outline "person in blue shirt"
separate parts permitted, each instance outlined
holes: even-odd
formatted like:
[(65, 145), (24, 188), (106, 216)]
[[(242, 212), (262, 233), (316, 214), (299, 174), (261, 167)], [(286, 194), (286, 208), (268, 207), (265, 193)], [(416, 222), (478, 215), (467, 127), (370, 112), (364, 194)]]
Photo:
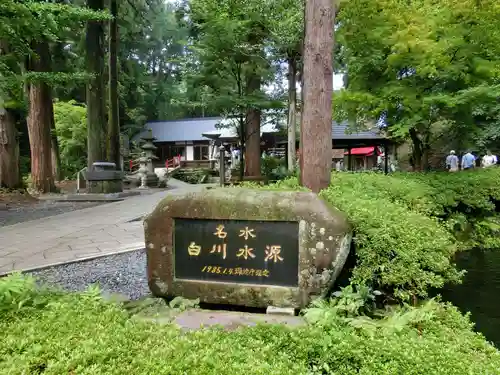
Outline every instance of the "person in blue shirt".
[(462, 157), (462, 160), (461, 165), (463, 170), (471, 169), (475, 167), (475, 163), (476, 159), (474, 155), (469, 151)]

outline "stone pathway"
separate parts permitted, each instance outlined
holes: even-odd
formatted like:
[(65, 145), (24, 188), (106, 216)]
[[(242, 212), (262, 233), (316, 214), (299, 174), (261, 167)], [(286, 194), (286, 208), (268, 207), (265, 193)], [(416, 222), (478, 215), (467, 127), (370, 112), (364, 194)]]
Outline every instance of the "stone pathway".
[(144, 237), (142, 220), (137, 219), (151, 212), (160, 200), (164, 197), (171, 194), (181, 194), (187, 191), (194, 191), (203, 189), (206, 185), (190, 185), (177, 180), (170, 180), (169, 185), (173, 188), (149, 195), (135, 196), (122, 201), (66, 213), (46, 218), (26, 222), (0, 228), (0, 274), (4, 274), (12, 271), (25, 270), (104, 255), (108, 255), (144, 247)]

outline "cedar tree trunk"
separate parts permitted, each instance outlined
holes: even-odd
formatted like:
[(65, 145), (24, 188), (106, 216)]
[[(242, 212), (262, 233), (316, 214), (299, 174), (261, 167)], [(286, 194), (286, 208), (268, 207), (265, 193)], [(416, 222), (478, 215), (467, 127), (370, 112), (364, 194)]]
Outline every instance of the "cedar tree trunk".
[[(45, 81), (35, 81), (30, 84), (29, 89), (29, 113), (27, 121), (31, 152), (31, 172), (32, 188), (41, 193), (46, 193), (56, 191), (55, 187), (52, 166), (51, 125), (52, 106), (51, 89)], [(32, 56), (30, 63), (30, 70), (34, 72), (49, 72), (51, 67), (49, 46), (47, 41), (43, 40), (34, 43), (33, 49), (37, 56)]]
[[(103, 44), (104, 38), (104, 29), (102, 23), (97, 21), (88, 21), (86, 33), (86, 62), (87, 70), (94, 76), (88, 81), (86, 94), (87, 108), (88, 157), (88, 167), (90, 168), (94, 162), (100, 161), (104, 161), (106, 156), (105, 149), (106, 140), (105, 133), (106, 126), (104, 106), (104, 48)], [(93, 10), (99, 11), (104, 10), (104, 0), (87, 0), (87, 7)]]
[(332, 0), (306, 0), (305, 13), (304, 67), (303, 106), (301, 129), (301, 184), (316, 193), (329, 185), (331, 166), (332, 134), (332, 116), (333, 64), (332, 60), (334, 40), (333, 36), (334, 14), (334, 5)]

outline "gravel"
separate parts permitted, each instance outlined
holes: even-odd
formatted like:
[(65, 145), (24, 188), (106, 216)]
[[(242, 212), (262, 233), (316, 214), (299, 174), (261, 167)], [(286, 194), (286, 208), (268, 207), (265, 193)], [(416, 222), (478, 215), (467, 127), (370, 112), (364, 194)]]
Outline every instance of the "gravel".
[(0, 208), (0, 227), (2, 227), (28, 221), (35, 220), (81, 209), (98, 206), (108, 202), (76, 202), (54, 201), (40, 201), (28, 205), (26, 204), (3, 204)]
[(98, 284), (104, 295), (117, 294), (133, 301), (151, 295), (147, 284), (146, 271), (146, 253), (144, 249), (129, 252), (97, 258), (96, 259), (55, 266), (36, 271), (27, 272), (34, 276), (42, 284), (57, 287), (70, 291), (82, 291), (92, 284)]

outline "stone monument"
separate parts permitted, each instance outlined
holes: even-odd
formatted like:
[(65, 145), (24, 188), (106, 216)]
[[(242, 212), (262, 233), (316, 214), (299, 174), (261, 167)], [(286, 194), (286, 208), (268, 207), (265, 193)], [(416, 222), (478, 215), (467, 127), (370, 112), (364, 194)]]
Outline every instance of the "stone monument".
[(123, 191), (123, 173), (121, 170), (117, 170), (116, 164), (109, 162), (94, 162), (90, 170), (85, 173), (85, 177), (88, 189), (88, 193), (102, 194), (105, 193), (118, 193)]
[(284, 192), (230, 188), (218, 188), (165, 198), (145, 220), (145, 239), (147, 250), (147, 270), (149, 286), (154, 295), (161, 297), (173, 297), (198, 298), (203, 302), (259, 307), (304, 308), (315, 296), (323, 296), (328, 292), (344, 265), (350, 249), (351, 228), (343, 214), (323, 201), (316, 194), (305, 192)]

